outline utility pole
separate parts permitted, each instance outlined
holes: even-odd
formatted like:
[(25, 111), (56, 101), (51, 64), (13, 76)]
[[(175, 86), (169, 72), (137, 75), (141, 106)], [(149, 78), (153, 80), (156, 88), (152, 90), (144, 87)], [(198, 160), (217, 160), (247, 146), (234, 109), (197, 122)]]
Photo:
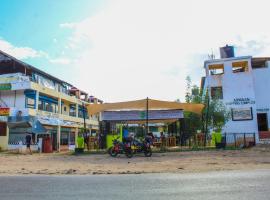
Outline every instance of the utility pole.
[(209, 103), (210, 105), (209, 100), (210, 96), (209, 98), (208, 88), (206, 92), (207, 102), (206, 114), (205, 123), (206, 123), (205, 126), (205, 135), (204, 146), (206, 146), (207, 137), (208, 133), (208, 121), (209, 115), (208, 117), (209, 113)]

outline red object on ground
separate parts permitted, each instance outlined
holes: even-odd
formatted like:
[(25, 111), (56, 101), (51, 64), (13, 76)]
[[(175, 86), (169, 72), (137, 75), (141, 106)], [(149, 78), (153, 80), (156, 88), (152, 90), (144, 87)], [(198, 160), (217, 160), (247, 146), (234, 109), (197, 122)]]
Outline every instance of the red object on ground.
[(43, 141), (43, 153), (52, 153), (53, 151), (52, 150), (52, 146), (51, 139), (49, 136), (48, 138), (44, 138)]
[(268, 139), (269, 141), (270, 137), (270, 132), (268, 131), (260, 131), (259, 134), (259, 139), (265, 139), (263, 140)]

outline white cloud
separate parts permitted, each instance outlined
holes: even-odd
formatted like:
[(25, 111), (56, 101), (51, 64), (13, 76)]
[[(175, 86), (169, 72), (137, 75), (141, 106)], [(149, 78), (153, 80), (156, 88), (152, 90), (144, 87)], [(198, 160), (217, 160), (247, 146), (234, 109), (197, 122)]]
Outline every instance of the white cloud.
[(37, 57), (46, 56), (46, 52), (45, 54), (44, 52), (35, 50), (29, 47), (17, 47), (13, 45), (7, 41), (4, 40), (0, 38), (0, 50), (1, 50), (17, 58), (18, 59), (24, 59), (33, 58)]
[(74, 28), (76, 24), (74, 23), (63, 23), (59, 25), (61, 29), (62, 28)]
[[(266, 54), (270, 55), (269, 49), (259, 41), (269, 41), (270, 28), (265, 25), (268, 18), (268, 7), (263, 5), (269, 5), (268, 1), (256, 1), (238, 0), (217, 1), (211, 0), (199, 1), (191, 0), (187, 1), (171, 0), (167, 1), (159, 0), (140, 0), (132, 1), (120, 0), (111, 2), (96, 16), (87, 18), (78, 23), (64, 23), (59, 26), (63, 28), (69, 28), (74, 31), (68, 41), (68, 46), (72, 54), (77, 55), (76, 60), (73, 65), (79, 76), (74, 78), (73, 82), (83, 89), (110, 101), (123, 100), (149, 97), (163, 99), (173, 100), (180, 97), (184, 100), (185, 84), (185, 78), (188, 74), (195, 78), (195, 83), (199, 84), (199, 78), (204, 72), (202, 67), (203, 61), (211, 51), (218, 52), (218, 47), (228, 44), (237, 45), (240, 54), (245, 53), (250, 53), (258, 55)], [(249, 52), (245, 48), (254, 49)], [(253, 40), (258, 42), (252, 44)]]
[(53, 63), (54, 64), (67, 65), (71, 63), (71, 60), (68, 58), (62, 57), (58, 57), (60, 58), (50, 59), (49, 58), (49, 62)]

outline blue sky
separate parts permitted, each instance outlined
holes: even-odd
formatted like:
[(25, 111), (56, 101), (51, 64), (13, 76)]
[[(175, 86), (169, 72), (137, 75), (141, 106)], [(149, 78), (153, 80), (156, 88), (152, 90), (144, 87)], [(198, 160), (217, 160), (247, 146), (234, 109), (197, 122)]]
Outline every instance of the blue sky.
[(191, 0), (116, 0), (112, 1), (100, 0), (10, 0), (0, 0), (0, 49), (41, 69), (71, 83), (80, 88), (106, 101), (116, 101), (138, 99), (147, 97), (168, 100), (174, 100), (178, 98), (183, 101), (185, 93), (185, 77), (190, 74), (194, 84), (200, 84), (200, 77), (204, 75), (203, 63), (209, 53), (213, 52), (219, 58), (218, 47), (229, 44), (236, 46), (236, 55), (270, 56), (269, 42), (270, 30), (268, 25), (268, 0), (237, 0), (218, 1), (212, 0), (199, 1)]
[(23, 58), (24, 61), (29, 63), (64, 79), (68, 79), (71, 74), (67, 72), (63, 74), (63, 69), (58, 67), (57, 64), (51, 63), (48, 60), (59, 57), (64, 51), (67, 55), (69, 51), (64, 49), (65, 43), (67, 38), (70, 34), (71, 30), (64, 30), (59, 27), (59, 25), (68, 21), (80, 21), (87, 17), (90, 17), (96, 14), (106, 3), (104, 0), (95, 1), (83, 0), (59, 0), (55, 1), (51, 0), (38, 1), (34, 0), (1, 0), (0, 3), (1, 10), (0, 15), (0, 38), (11, 43), (14, 47), (29, 47), (45, 54), (51, 58), (47, 59), (43, 56), (31, 57)]

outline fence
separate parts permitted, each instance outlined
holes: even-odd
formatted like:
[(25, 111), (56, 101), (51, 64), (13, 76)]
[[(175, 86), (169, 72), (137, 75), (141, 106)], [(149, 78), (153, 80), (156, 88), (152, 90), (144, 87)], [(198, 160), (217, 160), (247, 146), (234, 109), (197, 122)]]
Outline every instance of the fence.
[[(221, 137), (221, 141), (216, 141), (213, 145), (210, 138), (208, 138), (206, 142), (206, 146), (211, 146), (215, 145), (218, 148), (232, 147), (237, 148), (244, 148), (248, 147), (255, 146), (256, 142), (256, 137), (255, 133), (223, 133)], [(178, 141), (178, 145), (189, 148), (200, 147), (204, 147), (204, 145), (205, 135), (201, 133), (188, 138), (189, 139), (181, 140), (184, 142), (180, 143)]]
[(223, 145), (225, 142), (225, 146), (228, 147), (243, 148), (248, 147), (255, 146), (256, 142), (255, 133), (224, 133), (223, 142), (222, 140)]
[[(8, 149), (9, 151), (13, 151), (24, 152), (26, 149), (26, 144), (22, 142), (10, 142), (8, 145)], [(38, 151), (39, 149), (39, 144), (37, 143), (31, 145), (31, 150), (34, 151)]]

